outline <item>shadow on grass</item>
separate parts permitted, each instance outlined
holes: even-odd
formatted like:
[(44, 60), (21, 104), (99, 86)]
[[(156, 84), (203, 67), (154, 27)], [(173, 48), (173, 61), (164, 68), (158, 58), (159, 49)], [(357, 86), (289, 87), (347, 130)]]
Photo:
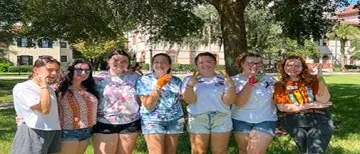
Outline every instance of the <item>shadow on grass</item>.
[(329, 87), (332, 95), (331, 100), (334, 104), (331, 109), (335, 124), (336, 128), (334, 134), (337, 138), (344, 139), (351, 137), (351, 134), (358, 134), (360, 131), (360, 127), (359, 123), (360, 119), (360, 94), (359, 96), (360, 84), (330, 84)]

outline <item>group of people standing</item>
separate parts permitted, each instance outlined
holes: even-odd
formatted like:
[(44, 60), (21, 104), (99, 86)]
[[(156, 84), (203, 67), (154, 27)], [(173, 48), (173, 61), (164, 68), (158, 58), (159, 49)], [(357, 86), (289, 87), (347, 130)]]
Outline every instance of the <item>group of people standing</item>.
[(241, 70), (240, 74), (231, 77), (226, 73), (216, 73), (215, 69), (217, 62), (215, 56), (208, 52), (198, 54), (195, 59), (196, 71), (182, 80), (171, 73), (171, 57), (164, 53), (155, 54), (151, 59), (152, 71), (145, 75), (138, 71), (129, 71), (130, 56), (124, 50), (115, 50), (107, 56), (108, 70), (92, 76), (92, 67), (87, 61), (80, 59), (75, 60), (62, 73), (59, 82), (60, 70), (60, 63), (51, 57), (43, 57), (37, 60), (33, 67), (33, 74), (28, 81), (17, 84), (13, 91), (18, 127), (12, 148), (11, 154), (25, 153), (44, 154), (53, 153), (70, 154), (80, 154), (85, 152), (91, 136), (95, 154), (131, 154), (135, 148), (137, 139), (142, 132), (150, 154), (175, 154), (180, 133), (187, 131), (190, 137), (191, 153), (196, 154), (206, 154), (209, 145), (213, 154), (223, 154), (227, 152), (230, 135), (233, 133), (240, 153), (265, 153), (273, 138), (277, 122), (277, 107), (285, 116), (284, 124), (286, 130), (295, 141), (301, 153), (324, 153), (332, 135), (333, 126), (331, 117), (327, 107), (332, 106), (324, 79), (320, 76), (312, 76), (305, 62), (301, 57), (293, 56), (284, 59), (280, 65), (280, 80), (276, 81), (273, 76), (262, 73), (262, 60), (260, 55), (250, 53), (237, 58), (237, 67)]

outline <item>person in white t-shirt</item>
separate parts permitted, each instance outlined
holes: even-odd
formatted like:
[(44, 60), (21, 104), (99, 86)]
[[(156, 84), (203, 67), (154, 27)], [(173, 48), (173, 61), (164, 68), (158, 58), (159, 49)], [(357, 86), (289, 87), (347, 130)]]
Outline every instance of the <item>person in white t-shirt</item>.
[(235, 84), (233, 80), (227, 75), (223, 76), (215, 73), (216, 57), (212, 54), (208, 52), (197, 54), (195, 61), (196, 66), (199, 71), (199, 75), (194, 74), (185, 78), (182, 87), (182, 94), (185, 101), (188, 105), (187, 110), (189, 114), (188, 123), (188, 131), (190, 134), (191, 149), (192, 153), (199, 154), (207, 153), (209, 141), (211, 141), (211, 151), (215, 154), (220, 154), (227, 153), (227, 147), (232, 128), (230, 105), (234, 103), (236, 97)]
[(273, 101), (273, 87), (276, 81), (271, 75), (266, 75), (260, 72), (262, 69), (262, 62), (261, 55), (250, 53), (238, 57), (236, 62), (238, 67), (243, 73), (233, 76), (232, 78), (236, 84), (237, 97), (232, 109), (232, 117), (234, 130), (233, 130), (235, 139), (239, 149), (239, 153), (258, 153), (265, 154), (267, 148), (271, 142), (275, 132), (277, 117), (276, 113), (277, 111)]
[(54, 89), (49, 86), (57, 81), (60, 73), (60, 63), (55, 59), (49, 56), (45, 56), (35, 61), (32, 69), (33, 73), (26, 82), (16, 84), (13, 90), (14, 104), (17, 116), (19, 117), (18, 125), (15, 137), (12, 146), (11, 153), (14, 154), (24, 153), (31, 154), (42, 154), (55, 153), (61, 151), (61, 139), (59, 117), (56, 96)]

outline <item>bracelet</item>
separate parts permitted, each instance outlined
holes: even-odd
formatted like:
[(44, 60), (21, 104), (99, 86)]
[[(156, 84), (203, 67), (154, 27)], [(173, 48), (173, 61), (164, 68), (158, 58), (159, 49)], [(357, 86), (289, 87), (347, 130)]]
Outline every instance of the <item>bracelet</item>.
[(188, 86), (190, 85), (186, 84), (186, 87), (193, 88), (193, 86)]
[(255, 85), (248, 82), (245, 84), (251, 85), (249, 86), (253, 86)]
[(48, 89), (48, 87), (41, 87), (41, 89)]

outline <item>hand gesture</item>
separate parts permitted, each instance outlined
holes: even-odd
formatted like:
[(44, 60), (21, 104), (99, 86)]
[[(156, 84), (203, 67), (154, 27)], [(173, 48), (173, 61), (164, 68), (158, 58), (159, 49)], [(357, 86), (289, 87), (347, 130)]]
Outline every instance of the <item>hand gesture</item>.
[(48, 76), (48, 74), (44, 74), (40, 75), (38, 74), (35, 78), (35, 80), (39, 83), (41, 87), (46, 87), (48, 85), (46, 79)]
[(232, 86), (231, 87), (235, 85), (234, 81), (233, 81), (226, 70), (220, 71), (220, 72), (223, 76), (224, 74), (224, 81), (227, 85), (228, 83), (228, 86)]
[(167, 84), (171, 80), (172, 76), (171, 74), (167, 74), (161, 77), (157, 80), (157, 87), (161, 88)]
[(197, 76), (198, 78), (199, 74), (195, 69), (192, 76), (187, 83), (187, 85), (192, 87), (196, 84), (198, 83)]

